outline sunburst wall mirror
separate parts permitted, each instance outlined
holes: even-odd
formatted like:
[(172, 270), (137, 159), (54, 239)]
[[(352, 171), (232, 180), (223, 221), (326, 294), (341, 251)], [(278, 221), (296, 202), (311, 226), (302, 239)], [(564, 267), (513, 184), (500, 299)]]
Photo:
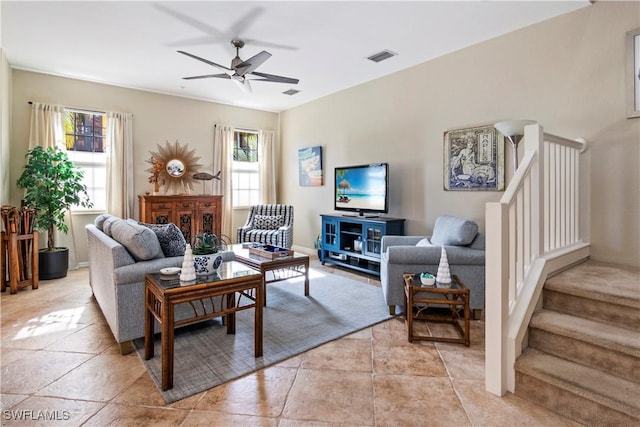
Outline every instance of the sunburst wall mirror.
[[(164, 187), (164, 193), (178, 194), (189, 193), (195, 189), (194, 187), (196, 182), (194, 175), (198, 173), (199, 169), (202, 165), (196, 162), (201, 158), (195, 155), (195, 149), (189, 150), (188, 144), (180, 145), (178, 141), (172, 144), (167, 141), (164, 145), (158, 144), (157, 151), (150, 151), (152, 158), (156, 162), (163, 166), (154, 170), (159, 174)], [(147, 170), (153, 173), (154, 169), (153, 167)]]

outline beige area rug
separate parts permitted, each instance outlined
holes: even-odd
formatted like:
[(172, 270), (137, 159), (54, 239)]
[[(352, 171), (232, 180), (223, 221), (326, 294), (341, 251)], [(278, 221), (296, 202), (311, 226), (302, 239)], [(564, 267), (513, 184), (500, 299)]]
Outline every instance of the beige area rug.
[[(226, 329), (218, 319), (178, 329), (175, 335), (175, 345), (173, 389), (161, 393), (167, 403), (177, 401), (299, 354), (325, 343), (391, 318), (380, 288), (341, 276), (310, 269), (310, 296), (304, 297), (304, 278), (296, 278), (268, 285), (268, 306), (264, 308), (263, 357), (254, 358), (253, 309), (238, 312), (236, 316), (236, 335), (226, 335)], [(157, 386), (161, 391), (161, 359), (160, 336), (155, 339), (155, 357), (148, 361), (144, 361), (144, 339), (134, 340), (135, 348)]]

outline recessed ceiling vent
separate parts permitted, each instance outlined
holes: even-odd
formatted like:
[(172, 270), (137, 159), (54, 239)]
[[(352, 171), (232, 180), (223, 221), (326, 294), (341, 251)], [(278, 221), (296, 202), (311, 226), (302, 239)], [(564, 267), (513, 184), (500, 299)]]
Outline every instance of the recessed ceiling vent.
[(299, 90), (292, 89), (286, 90), (288, 91), (283, 92), (283, 94), (291, 96), (296, 94), (300, 92)]
[(397, 55), (398, 54), (388, 50), (383, 50), (379, 52), (371, 55), (367, 58), (367, 59), (372, 61), (378, 63), (385, 60)]

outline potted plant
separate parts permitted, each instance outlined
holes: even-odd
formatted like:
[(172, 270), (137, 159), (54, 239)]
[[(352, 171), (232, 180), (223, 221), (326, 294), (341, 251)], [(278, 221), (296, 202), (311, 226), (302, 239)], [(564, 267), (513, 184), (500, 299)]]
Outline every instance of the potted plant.
[(86, 187), (82, 182), (85, 173), (70, 160), (65, 152), (56, 148), (45, 148), (37, 146), (28, 151), (26, 155), (27, 162), (22, 173), (17, 182), (18, 188), (25, 189), (24, 205), (38, 210), (35, 222), (35, 229), (47, 232), (47, 247), (39, 250), (39, 279), (44, 280), (65, 277), (68, 269), (68, 248), (56, 247), (54, 230), (57, 229), (66, 234), (69, 230), (64, 221), (65, 213), (74, 205), (90, 208), (94, 205), (89, 199)]

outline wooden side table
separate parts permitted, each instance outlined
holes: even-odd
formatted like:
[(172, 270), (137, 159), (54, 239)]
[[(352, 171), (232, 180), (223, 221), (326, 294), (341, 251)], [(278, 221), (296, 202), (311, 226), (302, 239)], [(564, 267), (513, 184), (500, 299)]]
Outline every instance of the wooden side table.
[[(145, 361), (154, 357), (154, 318), (161, 324), (161, 339), (162, 387), (163, 391), (173, 388), (174, 354), (174, 329), (177, 327), (216, 317), (225, 316), (228, 334), (235, 334), (235, 316), (238, 311), (254, 308), (254, 355), (259, 358), (263, 353), (263, 275), (258, 271), (234, 261), (224, 262), (218, 274), (207, 276), (198, 276), (194, 282), (182, 283), (177, 275), (173, 278), (164, 277), (159, 273), (145, 274)], [(181, 303), (190, 303), (194, 311), (194, 316), (183, 320), (175, 320), (174, 307)], [(235, 301), (236, 295), (248, 297), (254, 303), (241, 305)], [(211, 311), (206, 311), (204, 303), (194, 305), (193, 301), (207, 300), (212, 303)], [(202, 307), (203, 312), (199, 313), (195, 306)]]
[[(408, 341), (420, 340), (456, 343), (461, 343), (468, 347), (470, 346), (470, 291), (456, 275), (452, 275), (452, 281), (449, 287), (442, 287), (438, 284), (426, 287), (421, 286), (420, 274), (403, 273), (404, 283), (404, 314), (408, 332)], [(422, 320), (439, 323), (444, 323), (453, 325), (460, 338), (426, 336), (414, 334), (413, 320)], [(428, 314), (429, 304), (447, 305), (449, 309), (447, 314)], [(464, 330), (460, 325), (461, 318), (459, 314), (461, 308), (464, 312)]]

